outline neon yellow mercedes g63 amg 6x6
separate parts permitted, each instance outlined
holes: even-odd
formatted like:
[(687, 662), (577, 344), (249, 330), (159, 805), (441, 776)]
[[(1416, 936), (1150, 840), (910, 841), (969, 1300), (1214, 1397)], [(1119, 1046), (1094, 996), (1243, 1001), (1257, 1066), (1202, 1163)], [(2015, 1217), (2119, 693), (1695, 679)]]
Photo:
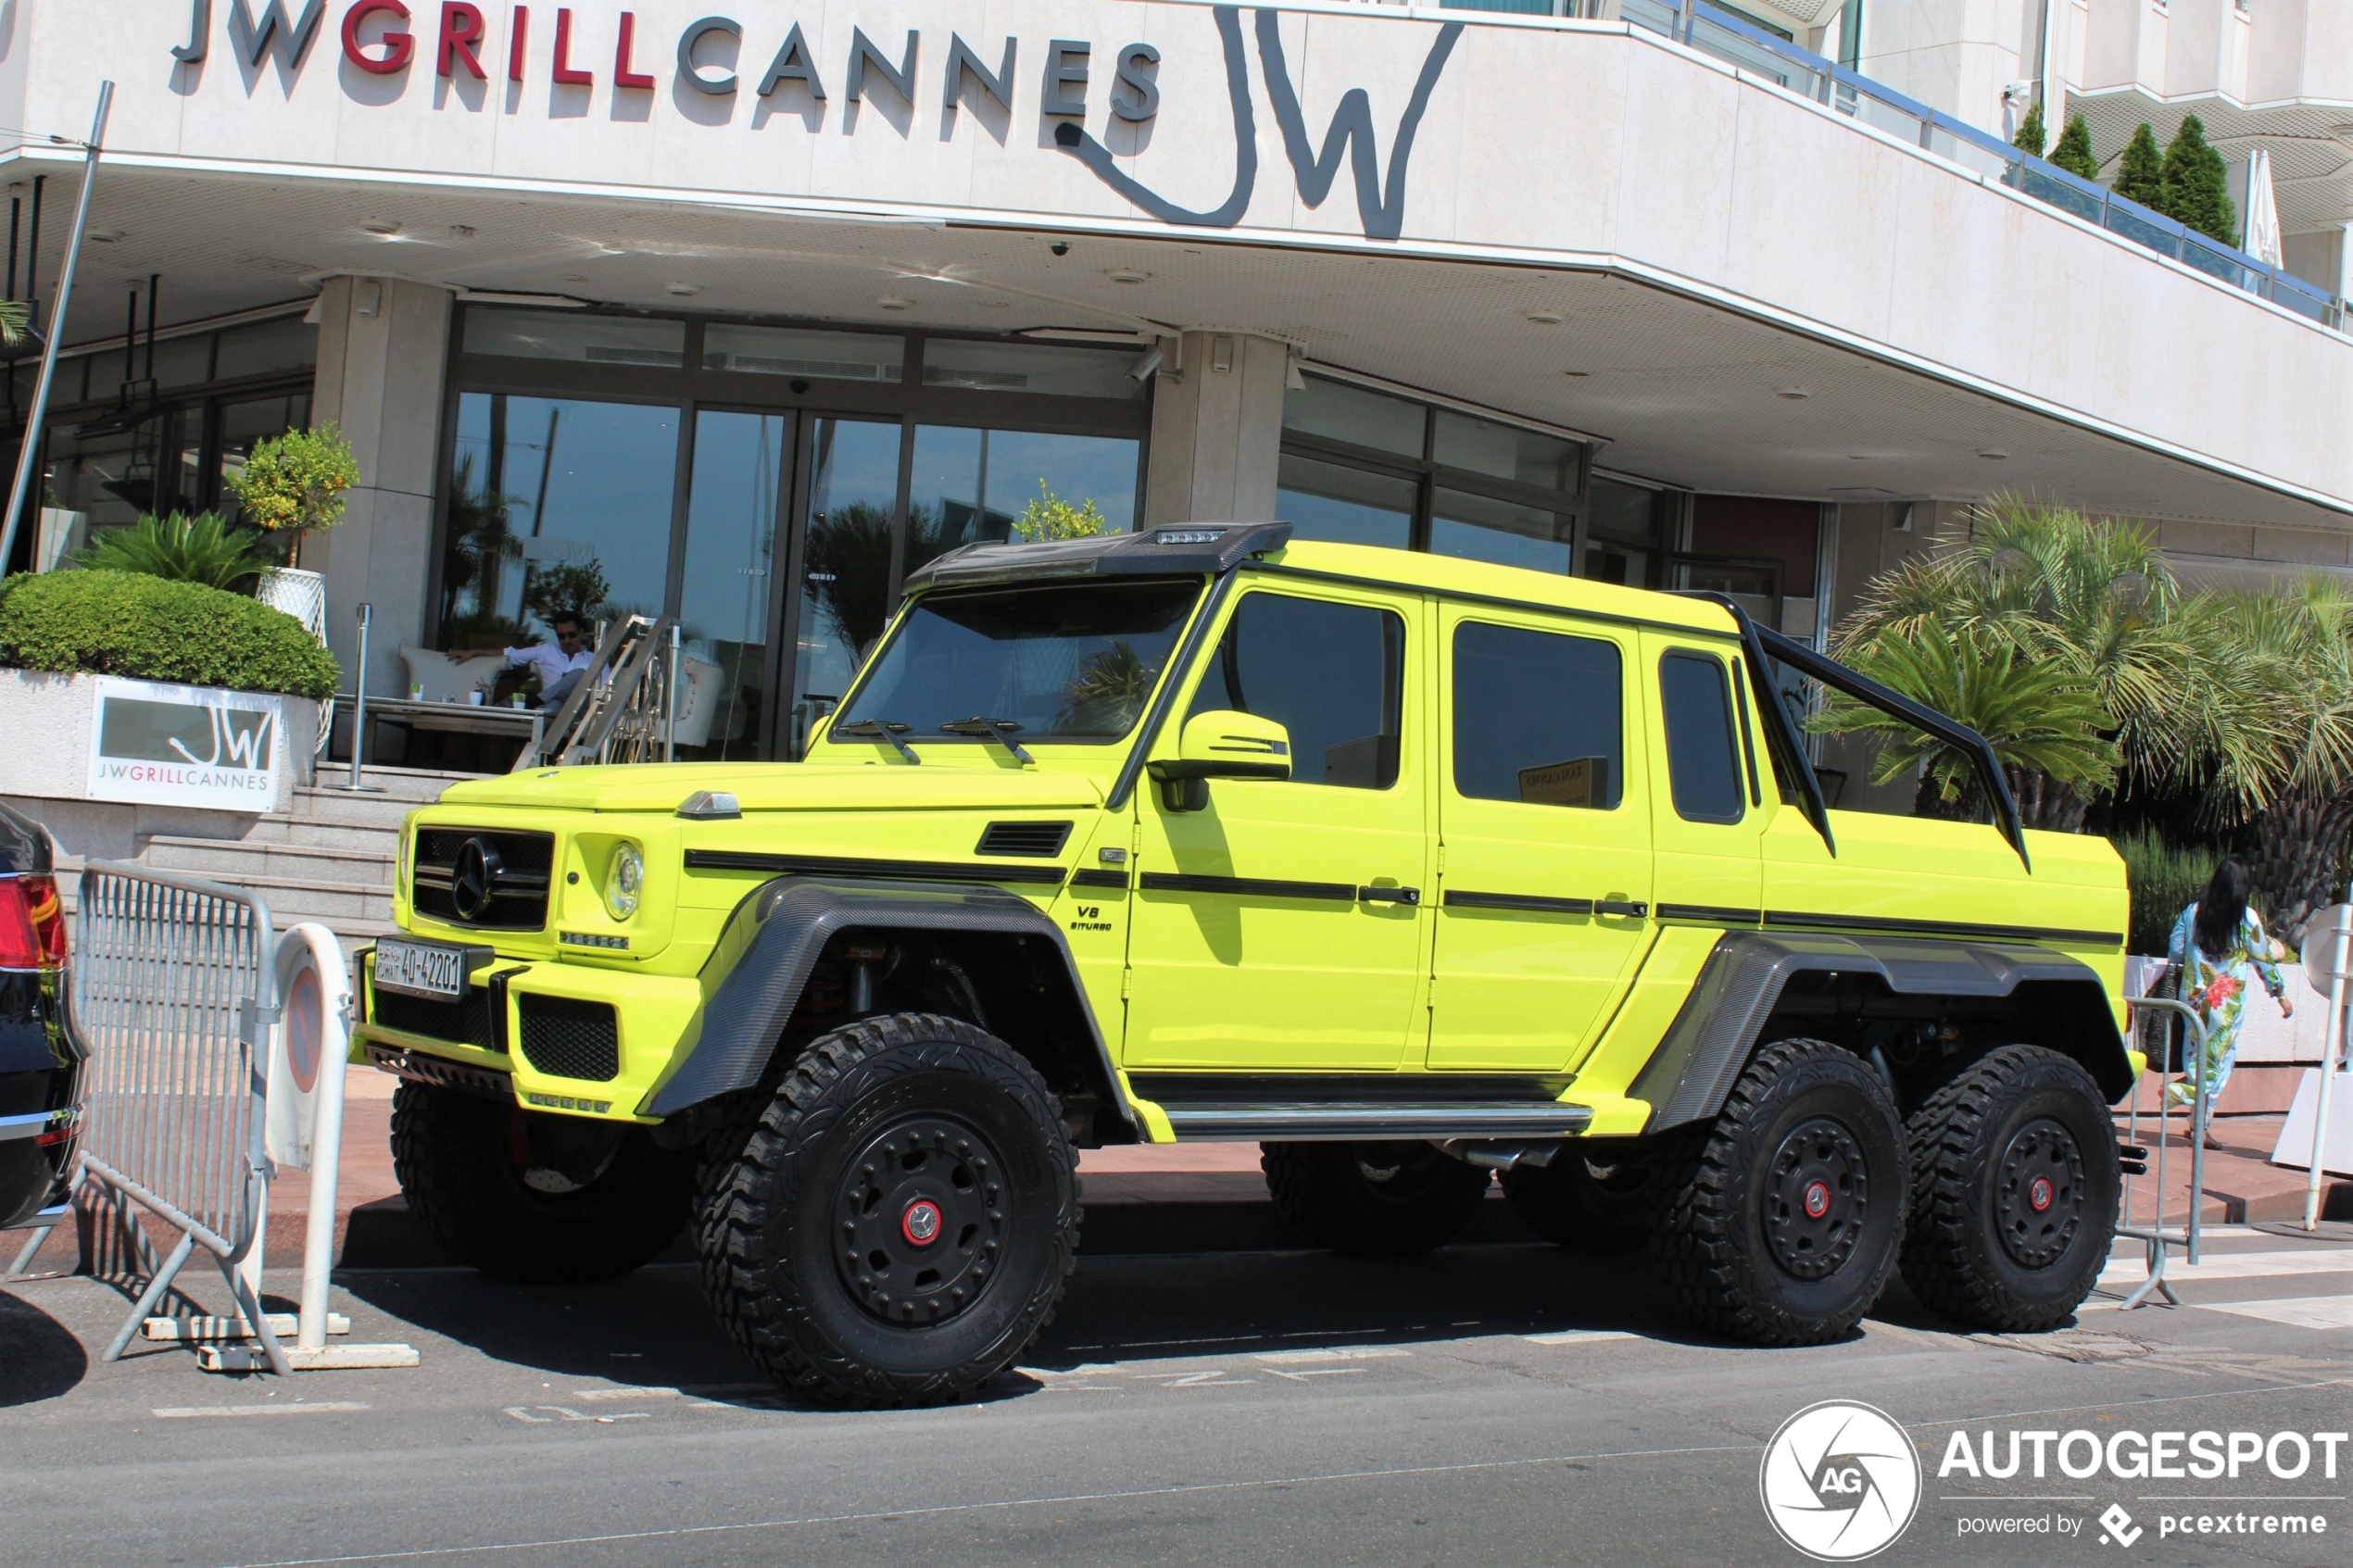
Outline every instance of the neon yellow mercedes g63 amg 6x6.
[[(1965, 1323), (2018, 1331), (2061, 1322), (2088, 1292), (2109, 1249), (2120, 1164), (2108, 1111), (2142, 1066), (2119, 1033), (2126, 884), (2103, 840), (2022, 832), (1998, 767), (1978, 736), (1715, 603), (1423, 555), (1290, 540), (1287, 525), (1257, 523), (958, 549), (913, 573), (899, 615), (801, 763), (570, 768), (460, 784), (409, 820), (399, 859), (396, 938), (372, 950), (359, 1049), (399, 1077), (393, 1147), (409, 1203), (458, 1258), (509, 1278), (610, 1277), (648, 1261), (691, 1222), (714, 1309), (745, 1353), (780, 1382), (823, 1399), (902, 1403), (955, 1397), (1013, 1362), (1063, 1293), (1080, 1220), (1074, 1148), (1191, 1139), (1259, 1139), (1273, 1198), (1311, 1242), (1360, 1253), (1407, 1254), (1441, 1246), (1473, 1215), (1493, 1174), (1534, 1231), (1576, 1249), (1650, 1248), (1692, 1318), (1734, 1338), (1792, 1345), (1848, 1332), (1898, 1266), (1922, 1300)], [(1894, 711), (1973, 756), (1994, 823), (1830, 811), (1777, 687), (1780, 665)]]

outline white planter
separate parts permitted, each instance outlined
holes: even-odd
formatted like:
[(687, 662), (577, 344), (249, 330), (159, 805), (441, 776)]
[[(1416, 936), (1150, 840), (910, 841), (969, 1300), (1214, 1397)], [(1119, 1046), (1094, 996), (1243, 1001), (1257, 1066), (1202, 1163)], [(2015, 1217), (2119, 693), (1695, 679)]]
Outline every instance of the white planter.
[(323, 647), (325, 644), (326, 583), (323, 573), (297, 568), (277, 568), (262, 572), (254, 596), (260, 602), (294, 617)]
[[(69, 855), (128, 858), (154, 833), (236, 837), (260, 813), (287, 811), (296, 789), (315, 778), (310, 739), (318, 725), (318, 705), (306, 698), (0, 668), (0, 735), (39, 738), (39, 744), (0, 745), (0, 796), (48, 825)], [(113, 723), (100, 732), (102, 696)]]

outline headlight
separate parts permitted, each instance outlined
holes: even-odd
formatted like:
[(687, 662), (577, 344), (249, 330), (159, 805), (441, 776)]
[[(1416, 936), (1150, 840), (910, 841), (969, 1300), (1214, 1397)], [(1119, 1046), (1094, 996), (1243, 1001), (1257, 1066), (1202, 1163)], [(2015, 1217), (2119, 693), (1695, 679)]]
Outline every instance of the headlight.
[(610, 865), (604, 891), (605, 904), (613, 919), (623, 922), (633, 916), (638, 906), (644, 873), (642, 854), (635, 846), (624, 843), (616, 849)]

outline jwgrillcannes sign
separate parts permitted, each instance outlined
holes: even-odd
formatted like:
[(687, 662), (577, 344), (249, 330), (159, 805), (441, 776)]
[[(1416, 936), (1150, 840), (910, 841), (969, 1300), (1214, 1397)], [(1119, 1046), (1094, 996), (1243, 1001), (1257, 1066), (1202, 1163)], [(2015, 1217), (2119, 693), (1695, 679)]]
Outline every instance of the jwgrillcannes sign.
[(99, 677), (93, 717), (86, 795), (92, 799), (257, 812), (268, 810), (278, 797), (283, 699), (274, 696)]

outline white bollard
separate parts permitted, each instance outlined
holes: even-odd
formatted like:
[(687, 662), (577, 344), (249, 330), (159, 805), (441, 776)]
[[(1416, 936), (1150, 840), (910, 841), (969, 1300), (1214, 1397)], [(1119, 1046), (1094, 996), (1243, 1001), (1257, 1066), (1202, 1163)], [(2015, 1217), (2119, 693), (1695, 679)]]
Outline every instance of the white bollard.
[(2317, 1086), (2318, 1090), (2302, 1228), (2309, 1233), (2317, 1231), (2331, 1104), (2333, 1077), (2345, 1037), (2345, 1004), (2348, 972), (2353, 970), (2353, 904), (2340, 904), (2324, 911), (2325, 922), (2316, 920), (2317, 933), (2309, 926), (2303, 954), (2309, 979), (2317, 974), (2327, 977), (2330, 1008)]

